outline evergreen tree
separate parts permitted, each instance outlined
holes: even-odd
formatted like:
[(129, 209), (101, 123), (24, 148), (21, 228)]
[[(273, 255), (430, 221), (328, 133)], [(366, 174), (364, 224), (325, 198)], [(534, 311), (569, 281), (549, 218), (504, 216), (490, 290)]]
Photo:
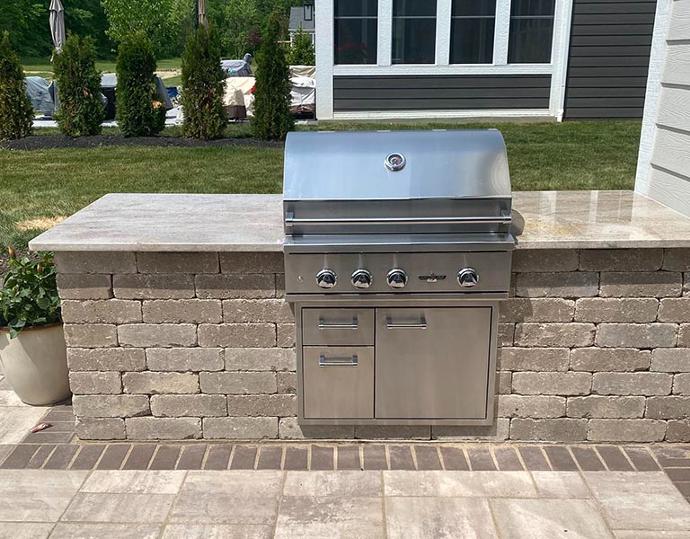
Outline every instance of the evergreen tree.
[(315, 65), (315, 52), (311, 36), (300, 28), (293, 38), (290, 54), (290, 65), (300, 65), (311, 66)]
[(199, 27), (188, 40), (182, 59), (182, 88), (181, 102), (184, 118), (184, 132), (186, 136), (201, 139), (215, 139), (223, 136), (227, 123), (223, 100), (225, 85), (225, 76), (221, 66), (221, 57), (220, 48), (212, 28)]
[(92, 39), (71, 35), (66, 41), (62, 52), (55, 57), (54, 68), (60, 107), (56, 113), (56, 119), (63, 134), (74, 137), (96, 135), (101, 133), (101, 124), (105, 116), (105, 111), (100, 89), (101, 75), (95, 68), (95, 47)]
[(34, 111), (26, 90), (24, 75), (19, 59), (11, 46), (9, 33), (5, 32), (0, 39), (0, 140), (23, 138), (31, 134)]
[(142, 33), (138, 33), (125, 39), (119, 46), (116, 68), (117, 76), (117, 119), (119, 127), (126, 137), (135, 136), (149, 136), (158, 134), (163, 130), (165, 123), (165, 109), (158, 96), (155, 77), (156, 61), (151, 40)]
[(290, 112), (291, 99), (290, 94), (291, 88), (289, 68), (286, 59), (285, 51), (278, 42), (281, 31), (281, 13), (276, 9), (269, 17), (257, 56), (257, 70), (253, 127), (255, 135), (260, 139), (269, 140), (283, 140), (288, 132), (294, 128), (294, 120)]

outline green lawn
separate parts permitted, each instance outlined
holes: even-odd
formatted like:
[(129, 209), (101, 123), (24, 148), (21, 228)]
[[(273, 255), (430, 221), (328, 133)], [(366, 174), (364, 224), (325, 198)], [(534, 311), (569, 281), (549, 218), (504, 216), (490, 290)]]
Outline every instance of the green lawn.
[[(46, 219), (69, 215), (108, 192), (273, 193), (280, 193), (282, 188), (282, 149), (249, 147), (197, 148), (127, 147), (116, 146), (85, 149), (67, 149), (23, 151), (0, 149), (0, 245), (12, 244), (21, 247), (48, 225)], [(640, 121), (598, 121), (555, 123), (510, 123), (493, 125), (502, 131), (507, 141), (513, 190), (631, 189), (633, 185), (640, 129)], [(331, 122), (320, 125), (320, 129), (393, 129), (461, 127), (477, 127), (471, 124), (427, 123), (376, 123)], [(231, 127), (234, 136), (248, 136), (248, 127)], [(168, 134), (179, 135), (179, 130), (171, 130)]]
[[(22, 63), (26, 76), (39, 76), (51, 80), (53, 79), (53, 68), (49, 58), (23, 58)], [(181, 68), (181, 58), (157, 60), (157, 70), (169, 86), (178, 85), (180, 77), (178, 73)], [(98, 60), (96, 64), (97, 69), (104, 73), (115, 72), (115, 60)]]

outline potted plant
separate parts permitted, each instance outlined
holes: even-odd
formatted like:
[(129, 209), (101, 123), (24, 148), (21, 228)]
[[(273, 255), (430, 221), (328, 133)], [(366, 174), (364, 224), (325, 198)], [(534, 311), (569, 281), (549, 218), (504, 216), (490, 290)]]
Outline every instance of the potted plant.
[(10, 256), (3, 286), (0, 290), (0, 362), (7, 380), (23, 402), (33, 405), (48, 405), (67, 399), (70, 395), (65, 341), (61, 321), (60, 302), (57, 290), (55, 270), (51, 255), (43, 254), (33, 259), (26, 257), (18, 258), (11, 248)]

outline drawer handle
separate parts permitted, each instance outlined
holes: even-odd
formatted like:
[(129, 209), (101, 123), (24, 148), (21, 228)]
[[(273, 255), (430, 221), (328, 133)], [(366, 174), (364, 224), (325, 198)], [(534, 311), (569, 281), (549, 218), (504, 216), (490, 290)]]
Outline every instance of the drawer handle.
[(319, 367), (358, 367), (358, 357), (356, 354), (349, 357), (327, 357), (324, 355), (320, 355), (319, 360)]
[(394, 322), (388, 317), (386, 321), (386, 326), (388, 330), (403, 329), (415, 329), (426, 330), (428, 327), (426, 320), (423, 316), (419, 322)]
[(358, 320), (355, 316), (351, 323), (337, 323), (339, 322), (329, 323), (319, 318), (318, 330), (358, 330)]

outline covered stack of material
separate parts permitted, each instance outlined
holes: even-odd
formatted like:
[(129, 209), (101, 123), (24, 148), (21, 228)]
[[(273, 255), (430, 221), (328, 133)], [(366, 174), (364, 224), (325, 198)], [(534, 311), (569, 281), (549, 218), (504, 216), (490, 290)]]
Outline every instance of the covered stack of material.
[(50, 89), (51, 84), (44, 78), (36, 76), (28, 76), (25, 80), (27, 94), (30, 99), (36, 115), (48, 118), (52, 118), (55, 111), (55, 105)]
[(291, 111), (294, 115), (301, 116), (311, 116), (315, 115), (316, 103), (316, 82), (315, 78), (316, 68), (313, 66), (290, 66), (291, 82)]

